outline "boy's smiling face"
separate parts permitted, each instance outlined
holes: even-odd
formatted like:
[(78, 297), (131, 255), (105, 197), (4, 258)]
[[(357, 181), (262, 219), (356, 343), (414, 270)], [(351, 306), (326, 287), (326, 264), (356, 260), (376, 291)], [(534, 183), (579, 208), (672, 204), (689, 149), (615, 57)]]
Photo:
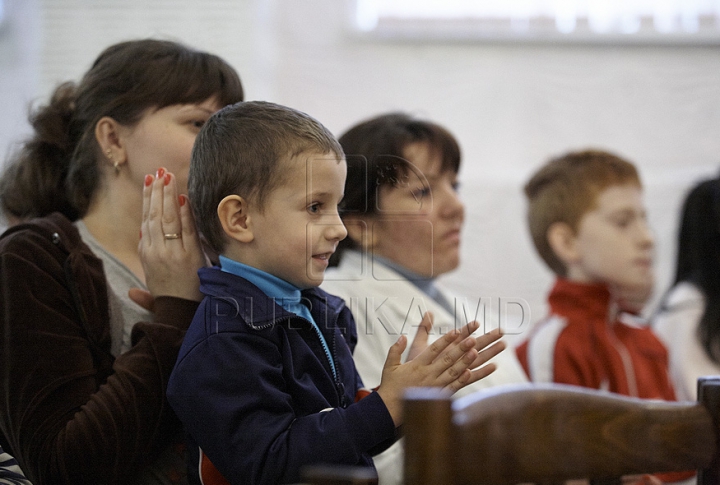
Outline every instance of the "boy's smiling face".
[(568, 264), (568, 279), (585, 282), (601, 282), (622, 288), (639, 288), (653, 286), (653, 236), (647, 223), (641, 188), (632, 184), (610, 186), (598, 194), (595, 206), (581, 218), (573, 241), (574, 257), (572, 262)]
[(344, 160), (339, 160), (335, 154), (306, 152), (282, 163), (282, 169), (287, 171), (283, 183), (272, 191), (266, 199), (261, 211), (251, 205), (249, 214), (253, 235), (250, 251), (243, 262), (280, 278), (302, 289), (317, 286), (322, 283), (329, 259), (340, 241), (348, 234), (338, 214), (338, 205), (343, 197), (347, 168)]

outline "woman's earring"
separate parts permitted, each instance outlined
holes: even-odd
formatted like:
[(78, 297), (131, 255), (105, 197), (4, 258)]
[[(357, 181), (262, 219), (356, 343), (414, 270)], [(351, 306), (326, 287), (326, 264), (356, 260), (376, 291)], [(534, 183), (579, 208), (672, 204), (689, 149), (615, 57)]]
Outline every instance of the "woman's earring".
[(116, 175), (119, 174), (120, 170), (119, 162), (117, 161), (113, 161), (113, 158), (111, 149), (107, 149), (106, 154), (108, 160), (112, 163), (115, 170)]

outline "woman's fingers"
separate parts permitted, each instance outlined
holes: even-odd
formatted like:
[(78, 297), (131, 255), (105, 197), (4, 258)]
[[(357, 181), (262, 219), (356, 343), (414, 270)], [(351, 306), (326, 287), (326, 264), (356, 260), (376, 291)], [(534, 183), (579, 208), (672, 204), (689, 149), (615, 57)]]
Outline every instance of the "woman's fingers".
[(165, 169), (159, 168), (155, 177), (150, 176), (152, 179), (149, 186), (147, 184), (148, 179), (146, 176), (146, 185), (144, 189), (143, 228), (142, 232), (143, 238), (143, 242), (148, 248), (154, 245), (161, 244), (164, 238), (163, 226), (164, 204), (164, 189), (166, 182), (171, 176), (166, 173)]
[(154, 298), (149, 291), (138, 288), (132, 288), (128, 291), (128, 295), (131, 300), (143, 308), (149, 311), (153, 312)]
[(183, 243), (187, 251), (193, 254), (202, 254), (203, 264), (205, 260), (203, 250), (203, 246), (196, 228), (194, 216), (188, 199), (186, 195), (180, 195), (178, 198), (180, 217), (182, 228)]
[(154, 177), (150, 175), (146, 177), (143, 193), (143, 218), (139, 250), (145, 273), (147, 287), (153, 297), (162, 296), (174, 296), (194, 300), (201, 299), (197, 270), (206, 265), (206, 261), (186, 196), (178, 196), (175, 176), (161, 168)]
[(171, 173), (165, 173), (160, 179), (154, 188), (159, 192), (159, 197), (162, 197), (162, 211), (160, 219), (163, 238), (166, 244), (177, 244), (182, 246), (183, 230), (181, 222), (179, 201), (178, 202), (175, 178)]
[(143, 203), (142, 212), (141, 231), (141, 235), (143, 232), (148, 233), (148, 224), (151, 204), (152, 188), (154, 177), (149, 174), (145, 176), (143, 191)]

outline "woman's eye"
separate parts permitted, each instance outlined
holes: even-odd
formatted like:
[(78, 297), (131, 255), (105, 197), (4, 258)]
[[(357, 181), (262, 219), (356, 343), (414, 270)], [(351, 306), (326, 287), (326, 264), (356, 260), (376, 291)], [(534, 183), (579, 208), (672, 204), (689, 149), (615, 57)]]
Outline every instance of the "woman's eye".
[(430, 195), (431, 191), (430, 187), (423, 187), (412, 191), (412, 193), (413, 197), (417, 200), (421, 199)]
[(205, 120), (194, 120), (190, 122), (194, 127), (200, 129), (205, 124)]

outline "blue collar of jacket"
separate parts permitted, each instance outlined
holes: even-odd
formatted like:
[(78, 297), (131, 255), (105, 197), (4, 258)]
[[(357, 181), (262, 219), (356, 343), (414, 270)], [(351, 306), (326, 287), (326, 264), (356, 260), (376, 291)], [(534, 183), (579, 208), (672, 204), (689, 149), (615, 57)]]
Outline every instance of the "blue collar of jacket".
[[(198, 272), (201, 284), (200, 290), (204, 295), (221, 300), (234, 307), (239, 316), (246, 322), (257, 328), (261, 328), (280, 320), (294, 318), (308, 325), (313, 324), (286, 310), (273, 298), (268, 296), (258, 287), (243, 277), (223, 271), (218, 267), (202, 268)], [(331, 295), (319, 288), (309, 288), (301, 291), (301, 297), (306, 299), (312, 315), (318, 325), (325, 328), (333, 328), (336, 324), (339, 315), (344, 306), (344, 302), (341, 298)]]

